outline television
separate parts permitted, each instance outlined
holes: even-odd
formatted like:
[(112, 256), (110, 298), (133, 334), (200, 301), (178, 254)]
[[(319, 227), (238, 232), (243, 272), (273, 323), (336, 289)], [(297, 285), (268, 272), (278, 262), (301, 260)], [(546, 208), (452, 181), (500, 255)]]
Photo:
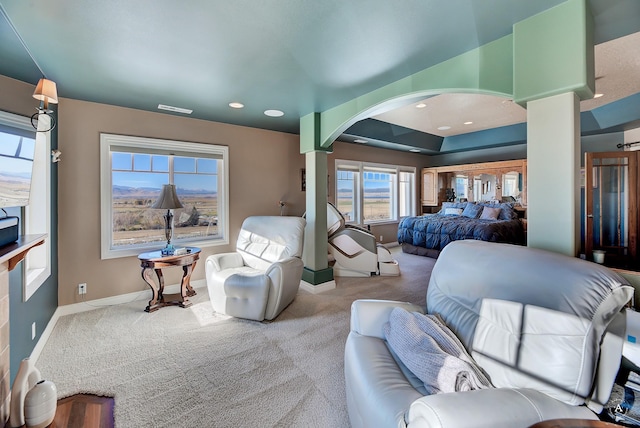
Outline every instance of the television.
[(35, 139), (24, 136), (11, 134), (0, 131), (0, 208), (25, 206), (29, 204), (35, 147)]

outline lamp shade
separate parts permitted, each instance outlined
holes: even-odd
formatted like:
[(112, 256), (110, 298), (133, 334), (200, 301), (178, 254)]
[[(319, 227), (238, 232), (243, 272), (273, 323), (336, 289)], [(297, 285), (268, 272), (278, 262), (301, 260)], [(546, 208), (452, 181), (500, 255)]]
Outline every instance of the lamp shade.
[(58, 104), (57, 90), (56, 83), (50, 80), (43, 78), (41, 78), (38, 83), (34, 92), (33, 97), (38, 100), (48, 102), (46, 103)]
[(151, 208), (158, 209), (173, 209), (184, 208), (180, 201), (177, 195), (175, 185), (171, 184), (164, 184), (160, 194), (158, 198)]

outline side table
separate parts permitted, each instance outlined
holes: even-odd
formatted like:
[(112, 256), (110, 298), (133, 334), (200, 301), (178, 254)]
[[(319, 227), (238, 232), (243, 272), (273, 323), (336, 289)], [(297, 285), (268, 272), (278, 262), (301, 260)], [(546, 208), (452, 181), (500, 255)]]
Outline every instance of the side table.
[[(152, 298), (145, 310), (147, 312), (152, 312), (164, 306), (175, 305), (185, 308), (191, 305), (189, 297), (196, 295), (196, 291), (190, 286), (190, 278), (197, 261), (199, 258), (200, 248), (194, 247), (186, 247), (187, 253), (179, 255), (162, 255), (161, 250), (140, 254), (138, 257), (141, 262), (142, 273), (142, 277), (152, 290)], [(181, 282), (180, 293), (164, 295), (164, 278), (161, 269), (166, 267), (182, 267), (183, 271), (183, 276)], [(152, 277), (155, 270), (158, 281), (157, 286)]]

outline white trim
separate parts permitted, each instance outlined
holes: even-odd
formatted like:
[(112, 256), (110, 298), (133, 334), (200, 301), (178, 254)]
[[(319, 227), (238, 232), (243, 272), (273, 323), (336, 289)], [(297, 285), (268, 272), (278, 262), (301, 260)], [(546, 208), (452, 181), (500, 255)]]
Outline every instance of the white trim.
[(317, 294), (331, 290), (336, 288), (336, 284), (335, 280), (333, 280), (316, 285), (311, 284), (301, 279), (300, 284), (300, 288), (313, 294)]
[(31, 124), (29, 117), (18, 115), (4, 111), (0, 111), (0, 122), (8, 126), (28, 131), (33, 131), (35, 135), (35, 130)]
[(159, 150), (174, 150), (182, 153), (189, 152), (196, 157), (200, 154), (208, 154), (219, 155), (222, 166), (218, 172), (218, 195), (223, 194), (218, 199), (218, 219), (222, 221), (222, 229), (219, 233), (220, 238), (183, 242), (179, 240), (174, 241), (180, 245), (190, 245), (204, 248), (225, 245), (229, 244), (229, 174), (229, 150), (227, 146), (203, 143), (184, 142), (180, 141), (102, 133), (100, 133), (100, 174), (101, 232), (101, 259), (108, 259), (133, 256), (158, 247), (158, 242), (121, 249), (111, 249), (111, 241), (113, 220), (111, 206), (112, 201), (111, 146), (142, 148), (152, 153)]
[[(102, 307), (118, 305), (137, 301), (148, 300), (151, 294), (151, 289), (147, 289), (136, 292), (78, 303), (60, 306), (55, 311), (32, 351), (30, 357), (36, 365), (39, 357), (43, 349), (50, 337), (59, 319), (64, 316), (98, 309)], [(180, 291), (180, 284), (173, 284), (164, 288), (167, 294), (176, 293)], [(195, 280), (191, 282), (192, 287), (198, 289), (206, 287), (206, 282), (203, 278), (202, 280)]]

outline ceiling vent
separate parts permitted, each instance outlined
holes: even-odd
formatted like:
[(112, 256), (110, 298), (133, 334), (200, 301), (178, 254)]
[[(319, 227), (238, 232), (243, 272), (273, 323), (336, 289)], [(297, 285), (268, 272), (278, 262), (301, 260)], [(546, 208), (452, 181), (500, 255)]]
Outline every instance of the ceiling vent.
[(157, 109), (164, 110), (186, 114), (191, 114), (194, 110), (177, 107), (167, 105), (159, 104)]

